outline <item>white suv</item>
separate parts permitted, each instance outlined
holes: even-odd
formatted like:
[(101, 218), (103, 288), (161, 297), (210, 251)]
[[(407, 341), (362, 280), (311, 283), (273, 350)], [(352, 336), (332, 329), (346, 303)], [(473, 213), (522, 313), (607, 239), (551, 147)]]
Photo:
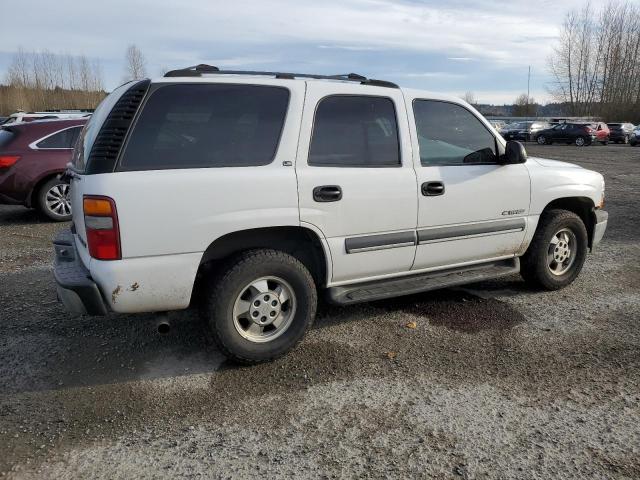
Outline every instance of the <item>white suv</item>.
[(600, 242), (607, 224), (602, 175), (567, 163), (529, 158), (519, 142), (506, 143), (479, 113), (460, 99), (400, 88), (393, 84), (356, 75), (321, 76), (280, 73), (223, 71), (204, 65), (168, 73), (164, 78), (127, 83), (117, 89), (102, 102), (83, 131), (70, 168), (73, 226), (54, 241), (56, 252), (55, 276), (60, 299), (70, 311), (91, 314), (184, 310), (197, 298), (204, 299), (204, 313), (223, 352), (239, 362), (253, 363), (272, 359), (287, 352), (300, 340), (313, 321), (319, 292), (339, 305), (404, 295), (521, 272), (526, 281), (549, 290), (568, 286), (580, 272), (588, 250)]

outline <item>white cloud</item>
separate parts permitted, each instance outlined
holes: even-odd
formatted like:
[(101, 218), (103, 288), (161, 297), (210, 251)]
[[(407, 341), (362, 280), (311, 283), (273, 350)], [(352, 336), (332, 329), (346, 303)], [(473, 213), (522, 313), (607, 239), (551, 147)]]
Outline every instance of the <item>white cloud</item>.
[[(383, 71), (386, 64), (401, 54), (408, 60), (412, 55), (428, 62), (428, 55), (438, 55), (462, 67), (466, 63), (496, 69), (496, 85), (501, 82), (499, 70), (522, 69), (531, 64), (538, 73), (546, 70), (546, 63), (565, 10), (583, 4), (584, 0), (552, 0), (495, 2), (488, 0), (463, 1), (365, 0), (191, 0), (177, 3), (173, 0), (110, 0), (107, 5), (93, 1), (57, 0), (53, 9), (50, 0), (32, 0), (13, 3), (2, 11), (4, 30), (0, 52), (14, 52), (20, 45), (29, 50), (48, 49), (53, 52), (81, 54), (100, 59), (109, 75), (119, 79), (125, 50), (128, 43), (136, 43), (146, 55), (151, 74), (163, 66), (174, 68), (205, 62), (225, 67), (241, 67), (266, 64), (282, 70), (302, 66), (308, 70), (332, 71), (337, 65), (331, 61), (349, 55), (349, 59), (366, 58), (373, 71)], [(426, 63), (421, 61), (416, 78), (458, 78), (447, 72), (419, 73)], [(323, 54), (316, 57), (309, 54), (309, 48), (320, 48)], [(414, 66), (409, 64), (403, 71), (411, 71)]]
[[(195, 43), (208, 47), (213, 54), (217, 46), (266, 45), (273, 43), (296, 43), (305, 42), (348, 50), (395, 49), (419, 52), (445, 52), (457, 59), (473, 57), (512, 64), (542, 64), (549, 50), (550, 38), (556, 35), (559, 19), (540, 8), (540, 4), (516, 0), (509, 2), (425, 3), (384, 0), (326, 0), (322, 2), (294, 0), (236, 0), (232, 2), (193, 0), (176, 5), (174, 0), (112, 0), (107, 8), (98, 3), (72, 0), (58, 0), (55, 8), (50, 8), (49, 1), (14, 2), (11, 8), (3, 10), (5, 30), (2, 49), (15, 50), (20, 44), (35, 43), (36, 48), (46, 47), (55, 51), (65, 51), (120, 58), (127, 43), (137, 42), (149, 57), (162, 57), (168, 43)], [(30, 35), (11, 35), (5, 25), (20, 25), (22, 31), (28, 30)], [(51, 35), (50, 25), (57, 25), (55, 35)], [(563, 6), (569, 7), (571, 2), (563, 1)], [(140, 12), (130, 16), (125, 12)], [(523, 37), (531, 41), (518, 42)]]
[(440, 72), (436, 71), (434, 72), (421, 72), (401, 74), (396, 76), (411, 78), (440, 79), (459, 79), (467, 77), (466, 75), (457, 73), (445, 72)]

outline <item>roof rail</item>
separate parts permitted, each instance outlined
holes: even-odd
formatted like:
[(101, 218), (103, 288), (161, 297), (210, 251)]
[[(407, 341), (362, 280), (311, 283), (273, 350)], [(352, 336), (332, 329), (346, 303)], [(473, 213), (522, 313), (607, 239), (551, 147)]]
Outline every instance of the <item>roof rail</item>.
[(297, 73), (258, 71), (222, 70), (215, 66), (203, 64), (192, 66), (167, 72), (163, 77), (199, 77), (204, 74), (221, 75), (249, 75), (272, 76), (278, 79), (286, 79), (303, 78), (329, 80), (337, 80), (358, 82), (363, 85), (369, 85), (393, 88), (399, 88), (397, 84), (384, 80), (368, 79), (367, 77), (354, 73), (331, 75), (324, 75)]

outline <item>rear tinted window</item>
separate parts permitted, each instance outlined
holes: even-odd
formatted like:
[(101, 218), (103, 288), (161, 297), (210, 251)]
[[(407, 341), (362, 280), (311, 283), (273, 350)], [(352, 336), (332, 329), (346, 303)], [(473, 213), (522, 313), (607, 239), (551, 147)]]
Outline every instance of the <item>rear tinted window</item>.
[(318, 166), (369, 167), (400, 166), (399, 144), (395, 108), (391, 99), (383, 97), (335, 95), (327, 97), (320, 102), (316, 111), (313, 134), (309, 155), (308, 164)]
[(48, 148), (59, 149), (70, 149), (74, 147), (82, 126), (79, 126), (66, 129), (58, 132), (42, 140), (35, 145), (39, 148), (46, 149)]
[(10, 142), (11, 142), (15, 135), (14, 133), (8, 130), (2, 129), (0, 129), (0, 148), (2, 148), (8, 146)]
[(184, 84), (164, 86), (155, 91), (146, 103), (131, 135), (120, 163), (119, 170), (140, 170), (221, 167), (256, 166), (270, 164), (275, 156), (284, 122), (290, 93), (285, 88), (264, 86), (215, 84), (203, 85)]

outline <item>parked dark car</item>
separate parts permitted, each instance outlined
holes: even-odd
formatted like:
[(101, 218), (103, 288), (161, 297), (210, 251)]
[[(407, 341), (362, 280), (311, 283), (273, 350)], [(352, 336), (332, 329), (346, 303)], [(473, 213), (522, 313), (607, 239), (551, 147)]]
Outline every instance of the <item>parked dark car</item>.
[(640, 145), (640, 125), (636, 125), (638, 126), (635, 126), (633, 131), (629, 139), (629, 144), (633, 147)]
[(597, 132), (593, 124), (581, 123), (562, 123), (550, 128), (546, 129), (539, 132), (537, 138), (537, 143), (541, 145), (550, 144), (556, 142), (569, 144), (573, 143), (578, 146), (590, 145), (594, 142), (598, 140)]
[(610, 140), (615, 143), (622, 143), (626, 144), (630, 142), (629, 141), (634, 130), (634, 125), (630, 123), (609, 123), (607, 124), (610, 130)]
[(0, 127), (0, 204), (17, 204), (38, 209), (52, 220), (63, 221), (71, 219), (71, 207), (69, 199), (69, 185), (58, 178), (65, 169), (67, 164), (71, 159), (73, 148), (82, 128), (86, 124), (87, 119), (76, 119), (72, 120), (42, 120)]
[(535, 141), (539, 132), (544, 129), (548, 128), (548, 124), (545, 122), (529, 121), (524, 121), (522, 122), (518, 122), (507, 125), (500, 130), (500, 133), (505, 140)]

